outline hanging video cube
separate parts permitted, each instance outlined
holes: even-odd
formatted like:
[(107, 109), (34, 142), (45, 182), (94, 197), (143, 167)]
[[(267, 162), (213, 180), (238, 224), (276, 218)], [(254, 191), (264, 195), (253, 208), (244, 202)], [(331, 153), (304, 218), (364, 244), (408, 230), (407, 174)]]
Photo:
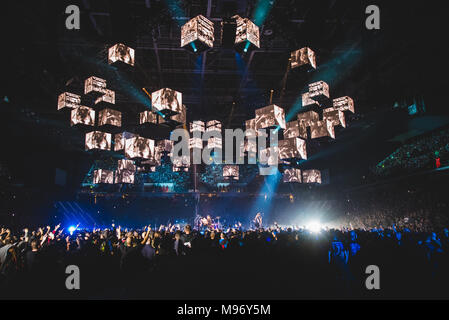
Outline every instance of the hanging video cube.
[(182, 93), (169, 88), (164, 88), (157, 91), (153, 92), (151, 96), (152, 100), (152, 107), (154, 112), (159, 112), (165, 115), (172, 115), (177, 114), (182, 112), (183, 105), (182, 104)]
[(68, 92), (63, 92), (65, 93), (61, 93), (58, 97), (58, 101), (57, 108), (59, 110), (64, 109), (62, 108), (74, 109), (79, 107), (81, 103), (81, 96)]
[(113, 184), (114, 182), (114, 171), (110, 170), (109, 170), (97, 169), (99, 170), (94, 170), (93, 175), (93, 183), (96, 184)]
[(118, 43), (108, 49), (108, 63), (111, 64), (122, 63), (127, 65), (134, 66), (135, 60), (135, 50), (121, 43)]
[(278, 106), (273, 104), (256, 110), (255, 111), (256, 116), (255, 121), (255, 126), (256, 130), (260, 129), (281, 127), (279, 128), (285, 129), (286, 125), (285, 120), (285, 113), (283, 109)]
[(301, 183), (302, 181), (302, 176), (301, 171), (300, 169), (292, 168), (288, 168), (284, 170), (283, 175), (283, 182), (286, 183)]
[(237, 165), (224, 165), (223, 168), (223, 177), (226, 178), (236, 180), (240, 179), (239, 178), (239, 166)]
[(107, 108), (100, 111), (99, 110), (98, 122), (98, 126), (102, 126), (113, 127), (118, 128), (116, 127), (121, 127), (122, 123), (122, 113), (116, 110), (115, 110)]
[(309, 48), (305, 47), (298, 50), (291, 52), (290, 67), (292, 69), (298, 68), (303, 69), (301, 68), (312, 69), (316, 69), (316, 61), (315, 52)]
[(235, 47), (236, 51), (245, 53), (254, 47), (260, 48), (259, 27), (253, 23), (250, 19), (241, 17), (237, 15), (232, 18), (236, 18), (236, 26)]
[(106, 80), (98, 77), (93, 76), (91, 77), (90, 77), (85, 80), (84, 89), (84, 93), (96, 99), (106, 94), (107, 92), (107, 85)]
[(109, 133), (98, 131), (94, 131), (86, 133), (85, 138), (85, 149), (88, 150), (111, 150), (111, 134)]
[(330, 95), (329, 91), (329, 87), (327, 83), (323, 81), (320, 81), (309, 84), (309, 89), (308, 93), (309, 93), (308, 97), (313, 100), (321, 104), (322, 103), (329, 99)]
[(213, 23), (202, 15), (198, 15), (190, 20), (185, 24), (181, 28), (181, 47), (182, 47), (194, 53), (198, 53), (213, 47), (214, 37), (214, 27)]
[(345, 111), (349, 111), (352, 113), (354, 113), (355, 112), (354, 103), (353, 99), (347, 96), (346, 96), (334, 99), (333, 100), (333, 108), (344, 112)]
[(84, 106), (80, 106), (71, 110), (70, 125), (72, 126), (76, 126), (80, 125), (85, 126), (94, 126), (95, 124), (95, 110), (91, 108)]

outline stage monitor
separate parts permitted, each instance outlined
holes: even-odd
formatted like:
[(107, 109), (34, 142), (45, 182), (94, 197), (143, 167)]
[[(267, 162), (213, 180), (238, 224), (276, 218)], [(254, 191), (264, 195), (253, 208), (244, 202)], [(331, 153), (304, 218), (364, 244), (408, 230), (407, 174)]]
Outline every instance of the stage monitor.
[(329, 87), (327, 83), (323, 81), (320, 81), (309, 84), (309, 98), (316, 101), (321, 102), (327, 99), (329, 99), (330, 96), (329, 91)]
[(190, 51), (196, 52), (200, 52), (206, 49), (213, 47), (214, 37), (214, 27), (213, 23), (202, 15), (198, 15), (190, 20), (181, 27), (181, 47), (184, 47)]
[(154, 111), (159, 111), (165, 113), (172, 114), (176, 114), (182, 112), (182, 93), (169, 88), (164, 88), (157, 91), (153, 92), (151, 96), (152, 102), (152, 107)]
[(203, 140), (200, 138), (193, 137), (195, 138), (189, 138), (189, 148), (192, 149), (194, 148), (201, 149), (203, 148)]
[(115, 183), (118, 184), (134, 184), (135, 179), (135, 175), (133, 171), (124, 170), (118, 171), (120, 170), (117, 170), (115, 178)]
[(126, 170), (131, 172), (135, 172), (136, 170), (136, 166), (134, 163), (134, 161), (125, 159), (119, 159), (117, 162), (117, 170), (122, 171), (122, 170)]
[(191, 133), (196, 132), (205, 132), (205, 123), (202, 121), (197, 120), (190, 123), (190, 131)]
[(129, 159), (150, 159), (153, 157), (155, 148), (154, 140), (149, 139), (142, 137), (133, 137), (125, 140), (125, 156)]
[(349, 111), (353, 113), (355, 112), (354, 103), (353, 99), (347, 96), (346, 96), (334, 99), (333, 100), (333, 108), (342, 111)]
[(110, 150), (111, 148), (111, 134), (109, 133), (98, 131), (94, 131), (86, 133), (85, 140), (85, 149), (88, 150)]
[(302, 181), (301, 171), (300, 169), (292, 168), (288, 168), (284, 170), (283, 177), (283, 182), (286, 183), (301, 183)]
[(105, 95), (107, 92), (106, 86), (107, 88), (106, 80), (98, 77), (93, 76), (88, 78), (85, 81), (85, 89), (84, 93), (87, 94), (92, 93), (101, 96)]
[(291, 68), (292, 69), (303, 66), (307, 66), (308, 65), (315, 69), (316, 69), (316, 60), (314, 51), (307, 47), (305, 47), (291, 53), (291, 60), (290, 64)]
[(157, 114), (154, 113), (150, 111), (146, 110), (147, 111), (140, 112), (139, 117), (140, 120), (139, 121), (140, 124), (150, 123), (157, 124)]
[(216, 120), (211, 120), (206, 123), (206, 132), (214, 131), (221, 132), (222, 128), (222, 125), (220, 121)]
[(69, 108), (72, 109), (77, 108), (80, 106), (81, 102), (81, 96), (68, 92), (63, 92), (65, 93), (61, 93), (58, 97), (58, 106), (57, 104), (58, 110), (65, 108)]
[(98, 126), (110, 125), (112, 126), (121, 127), (122, 123), (122, 116), (121, 112), (111, 109), (107, 108), (102, 110), (99, 113)]
[(115, 91), (108, 89), (107, 88), (105, 94), (99, 97), (95, 100), (95, 104), (102, 103), (116, 104), (115, 103)]
[(255, 110), (256, 118), (256, 122), (255, 127), (257, 131), (259, 129), (281, 127), (279, 128), (285, 129), (286, 126), (285, 121), (285, 113), (283, 109), (278, 106), (273, 104), (265, 107), (261, 108)]
[(110, 170), (109, 170), (97, 169), (99, 170), (94, 170), (93, 177), (93, 183), (96, 184), (113, 184), (114, 182), (114, 171)]
[(125, 142), (128, 138), (129, 139), (136, 137), (138, 135), (128, 132), (122, 132), (124, 133), (119, 133), (114, 136), (114, 151), (120, 151), (125, 149)]
[(303, 170), (303, 183), (316, 183), (321, 184), (321, 172), (318, 170), (313, 169), (311, 170)]
[(112, 64), (118, 61), (122, 62), (129, 65), (134, 66), (135, 60), (135, 50), (123, 44), (119, 43), (109, 48), (108, 53), (108, 64)]
[(248, 42), (258, 48), (260, 48), (259, 27), (253, 23), (250, 19), (241, 17), (237, 15), (233, 17), (236, 19), (236, 30), (235, 45), (244, 45), (244, 51), (248, 49), (246, 46)]
[(238, 180), (239, 178), (239, 166), (237, 165), (224, 165), (223, 168), (223, 177), (227, 178), (231, 178), (235, 180)]
[(78, 108), (72, 109), (71, 114), (71, 120), (70, 122), (71, 126), (78, 125), (94, 126), (95, 124), (95, 110), (91, 108), (84, 106), (79, 106)]

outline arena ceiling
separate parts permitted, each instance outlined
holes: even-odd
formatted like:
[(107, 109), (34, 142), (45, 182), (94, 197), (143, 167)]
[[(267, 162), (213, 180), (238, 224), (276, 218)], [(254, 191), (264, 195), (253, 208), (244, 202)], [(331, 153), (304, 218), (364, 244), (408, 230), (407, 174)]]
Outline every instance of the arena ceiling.
[[(261, 25), (261, 48), (247, 53), (239, 59), (233, 50), (223, 48), (220, 39), (220, 19), (236, 14), (253, 18), (259, 4), (257, 0), (232, 1), (202, 0), (179, 1), (171, 0), (112, 0), (54, 1), (49, 0), (28, 2), (10, 1), (11, 14), (6, 21), (6, 30), (13, 30), (7, 38), (9, 58), (6, 65), (7, 82), (2, 88), (2, 97), (7, 97), (8, 102), (3, 101), (2, 129), (17, 141), (35, 139), (45, 146), (33, 144), (36, 151), (47, 150), (44, 158), (62, 157), (62, 152), (82, 151), (82, 135), (69, 127), (68, 120), (56, 111), (57, 95), (64, 91), (80, 91), (85, 78), (92, 75), (103, 75), (112, 88), (119, 87), (124, 90), (117, 90), (117, 103), (134, 113), (142, 109), (142, 103), (132, 91), (145, 87), (151, 92), (165, 86), (183, 92), (183, 101), (188, 109), (188, 120), (203, 119), (217, 119), (223, 121), (225, 127), (242, 127), (245, 120), (253, 117), (256, 108), (268, 105), (270, 90), (274, 90), (273, 101), (287, 111), (294, 106), (307, 84), (314, 80), (324, 80), (330, 84), (332, 98), (347, 95), (354, 98), (357, 114), (353, 125), (336, 140), (347, 146), (345, 154), (353, 158), (358, 155), (351, 146), (364, 143), (362, 131), (371, 130), (365, 137), (374, 143), (385, 141), (398, 132), (386, 133), (395, 125), (393, 119), (386, 121), (382, 114), (396, 102), (424, 95), (436, 111), (444, 97), (444, 88), (441, 82), (433, 81), (446, 65), (447, 50), (441, 50), (441, 39), (437, 42), (431, 37), (446, 18), (441, 11), (441, 20), (437, 19), (433, 10), (432, 21), (425, 14), (431, 9), (426, 3), (416, 4), (393, 1), (375, 1), (381, 9), (381, 30), (365, 29), (365, 8), (371, 1), (313, 0), (284, 0), (268, 1), (271, 7)], [(180, 26), (198, 13), (207, 17), (215, 23), (215, 39), (214, 48), (200, 55), (195, 55), (180, 48)], [(136, 49), (136, 65), (133, 71), (119, 78), (116, 71), (107, 67), (106, 48), (117, 42), (123, 42)], [(289, 52), (308, 45), (317, 53), (318, 70), (285, 78)], [(81, 9), (81, 31), (70, 31), (65, 28), (65, 6), (76, 3)], [(337, 158), (341, 161), (340, 147), (335, 144), (335, 151), (324, 152), (320, 158), (326, 166)], [(325, 158), (334, 154), (335, 159)]]

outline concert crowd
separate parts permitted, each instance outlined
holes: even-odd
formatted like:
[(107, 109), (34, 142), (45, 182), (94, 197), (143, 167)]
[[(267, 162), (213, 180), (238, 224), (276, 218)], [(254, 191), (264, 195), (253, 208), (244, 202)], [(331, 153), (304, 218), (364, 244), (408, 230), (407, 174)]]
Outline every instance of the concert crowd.
[[(60, 226), (18, 230), (2, 228), (0, 234), (0, 282), (2, 298), (90, 298), (249, 298), (393, 298), (438, 298), (447, 297), (448, 276), (446, 271), (449, 264), (449, 232), (447, 228), (428, 232), (411, 230), (404, 226), (394, 225), (368, 229), (352, 228), (313, 230), (295, 227), (264, 226), (260, 215), (255, 217), (250, 228), (245, 229), (240, 226), (218, 228), (206, 222), (199, 227), (173, 225), (154, 227), (148, 226), (133, 230), (118, 226), (108, 229), (64, 229)], [(68, 290), (65, 285), (66, 274), (64, 269), (70, 264), (80, 267), (80, 290)], [(381, 277), (379, 290), (368, 290), (365, 285), (366, 269), (370, 265), (379, 266)]]

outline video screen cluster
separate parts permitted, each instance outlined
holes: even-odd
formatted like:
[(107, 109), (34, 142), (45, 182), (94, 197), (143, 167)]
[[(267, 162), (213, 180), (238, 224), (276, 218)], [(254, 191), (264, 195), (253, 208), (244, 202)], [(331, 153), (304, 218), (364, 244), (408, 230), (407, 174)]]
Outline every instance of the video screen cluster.
[[(300, 164), (299, 160), (307, 160), (309, 156), (307, 145), (308, 140), (329, 137), (335, 139), (335, 126), (346, 127), (345, 111), (354, 112), (354, 100), (346, 96), (330, 100), (329, 85), (322, 80), (308, 84), (308, 91), (302, 95), (303, 106), (307, 109), (297, 114), (296, 118), (287, 122), (284, 109), (274, 103), (255, 110), (254, 118), (245, 121), (246, 137), (239, 147), (243, 153), (258, 153), (260, 175), (274, 174), (273, 166), (277, 168), (279, 161), (283, 166), (283, 181), (299, 183), (321, 183), (321, 173), (318, 169), (304, 170), (292, 167), (293, 163)], [(112, 109), (107, 105), (115, 105), (115, 91), (108, 89), (106, 80), (92, 75), (84, 81), (84, 94), (92, 99), (93, 107), (81, 105), (81, 96), (68, 92), (58, 95), (58, 110), (65, 109), (70, 110), (70, 125), (75, 126), (103, 127), (99, 130), (93, 129), (85, 134), (85, 150), (112, 151), (119, 153), (126, 158), (118, 161), (116, 170), (96, 169), (93, 180), (95, 184), (134, 183), (136, 172), (149, 171), (154, 172), (164, 155), (173, 156), (174, 142), (166, 139), (156, 141), (125, 130), (114, 135), (105, 130), (122, 127), (122, 112)], [(182, 102), (182, 93), (169, 88), (162, 88), (151, 93), (151, 109), (138, 113), (138, 124), (171, 125), (177, 126), (187, 123), (187, 108)], [(201, 43), (209, 47), (214, 45), (213, 23), (199, 14), (183, 26), (181, 42), (182, 46)], [(259, 47), (259, 28), (248, 19), (235, 16), (237, 26), (235, 44), (249, 44)], [(108, 60), (110, 64), (118, 62), (132, 66), (135, 64), (135, 50), (119, 43), (108, 49)], [(316, 69), (315, 52), (306, 46), (291, 53), (290, 64), (291, 69), (307, 66)], [(189, 137), (189, 149), (223, 149), (223, 141), (221, 137), (212, 136), (205, 141), (200, 137)], [(222, 132), (223, 126), (219, 120), (202, 121), (198, 120), (189, 123), (190, 133)], [(190, 156), (172, 157), (172, 170), (176, 172), (188, 172), (190, 165)], [(258, 146), (260, 138), (268, 138), (267, 129), (280, 130), (281, 138), (276, 145)], [(239, 179), (239, 165), (225, 165), (222, 176), (234, 181)]]

